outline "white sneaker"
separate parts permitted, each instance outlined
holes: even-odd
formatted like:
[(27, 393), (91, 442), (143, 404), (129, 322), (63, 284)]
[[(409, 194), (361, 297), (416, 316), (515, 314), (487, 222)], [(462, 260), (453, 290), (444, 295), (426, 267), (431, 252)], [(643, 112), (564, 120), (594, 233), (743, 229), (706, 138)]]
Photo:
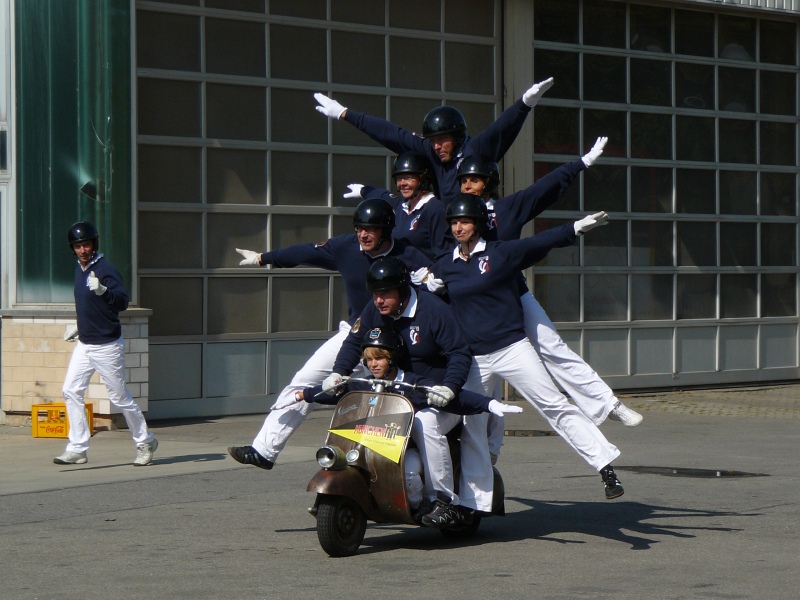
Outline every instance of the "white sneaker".
[(61, 455), (52, 459), (55, 464), (67, 465), (72, 464), (85, 464), (88, 460), (86, 451), (78, 453), (76, 452), (66, 451)]
[(621, 422), (625, 426), (632, 427), (639, 425), (643, 421), (643, 416), (635, 411), (627, 407), (619, 401), (611, 412), (608, 417), (612, 420)]
[(144, 466), (150, 464), (153, 458), (153, 455), (157, 449), (158, 445), (158, 439), (153, 438), (152, 442), (140, 444), (137, 445), (137, 456), (133, 463), (136, 466)]

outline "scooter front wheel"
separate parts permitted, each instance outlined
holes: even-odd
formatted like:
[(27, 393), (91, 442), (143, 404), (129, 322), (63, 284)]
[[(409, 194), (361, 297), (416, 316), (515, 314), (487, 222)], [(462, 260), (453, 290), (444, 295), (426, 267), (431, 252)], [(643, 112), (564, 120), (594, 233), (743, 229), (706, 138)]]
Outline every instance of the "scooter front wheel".
[(367, 520), (366, 515), (358, 504), (351, 499), (343, 496), (320, 495), (317, 512), (317, 531), (320, 545), (327, 554), (333, 557), (351, 556), (355, 554), (365, 535)]

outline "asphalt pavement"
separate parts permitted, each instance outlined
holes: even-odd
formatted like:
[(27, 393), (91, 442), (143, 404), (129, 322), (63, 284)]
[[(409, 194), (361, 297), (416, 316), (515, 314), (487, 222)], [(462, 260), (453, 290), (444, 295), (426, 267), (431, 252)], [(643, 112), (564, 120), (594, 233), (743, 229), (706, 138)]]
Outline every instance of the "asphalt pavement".
[(623, 453), (614, 465), (627, 493), (616, 501), (605, 501), (601, 480), (559, 437), (547, 434), (547, 425), (526, 402), (523, 414), (507, 416), (505, 442), (498, 466), (505, 480), (507, 516), (485, 519), (473, 539), (455, 542), (428, 528), (371, 523), (356, 557), (331, 559), (319, 547), (314, 520), (306, 510), (315, 500), (305, 486), (317, 469), (313, 454), (324, 439), (331, 408), (314, 411), (292, 438), (272, 471), (240, 465), (227, 456), (226, 446), (248, 444), (263, 422), (263, 415), (150, 424), (160, 443), (152, 465), (134, 468), (135, 449), (127, 430), (97, 432), (92, 439), (86, 465), (58, 466), (51, 460), (64, 450), (65, 439), (33, 438), (29, 426), (0, 426), (0, 597), (5, 599), (184, 598), (401, 598), (430, 595), (463, 598), (797, 598), (798, 584), (800, 385), (622, 395), (624, 402), (644, 415), (644, 423), (632, 429), (608, 420), (600, 429)]

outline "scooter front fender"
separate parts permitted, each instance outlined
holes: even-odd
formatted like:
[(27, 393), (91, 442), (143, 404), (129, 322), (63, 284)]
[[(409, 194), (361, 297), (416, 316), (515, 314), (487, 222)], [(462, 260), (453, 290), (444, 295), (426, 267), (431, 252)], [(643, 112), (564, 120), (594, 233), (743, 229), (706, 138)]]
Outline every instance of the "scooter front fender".
[(316, 473), (307, 486), (307, 491), (322, 494), (347, 497), (356, 502), (367, 515), (371, 514), (372, 506), (368, 483), (363, 475), (357, 468), (349, 466), (342, 469), (334, 470), (322, 469)]

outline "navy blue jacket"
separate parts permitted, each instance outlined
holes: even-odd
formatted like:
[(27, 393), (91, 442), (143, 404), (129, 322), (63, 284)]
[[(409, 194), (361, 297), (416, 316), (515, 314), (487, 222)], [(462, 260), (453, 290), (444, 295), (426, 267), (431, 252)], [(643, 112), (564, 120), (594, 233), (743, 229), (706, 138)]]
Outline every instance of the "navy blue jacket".
[[(78, 260), (74, 276), (74, 295), (77, 317), (77, 323), (80, 341), (86, 344), (98, 345), (116, 341), (121, 337), (121, 326), (119, 320), (119, 313), (128, 307), (129, 297), (120, 274), (101, 254), (97, 254), (89, 263), (84, 271)], [(87, 281), (92, 271), (102, 284), (107, 290), (101, 297), (89, 289)]]
[(497, 161), (501, 160), (516, 138), (531, 109), (519, 99), (501, 114), (496, 121), (485, 130), (474, 137), (468, 137), (461, 146), (456, 157), (443, 164), (435, 153), (429, 140), (380, 118), (367, 115), (348, 108), (343, 119), (351, 124), (385, 147), (397, 154), (413, 150), (425, 154), (429, 159), (436, 176), (437, 196), (447, 204), (460, 193), (460, 187), (456, 178), (456, 172), (461, 159), (473, 155), (478, 155), (489, 161)]
[(440, 258), (431, 267), (431, 273), (445, 282), (456, 318), (473, 355), (484, 355), (506, 347), (525, 338), (524, 320), (517, 280), (520, 271), (531, 266), (545, 257), (550, 249), (570, 245), (576, 238), (573, 222), (521, 240), (485, 242), (483, 249), (476, 249), (467, 261), (449, 255)]
[(392, 329), (402, 337), (406, 347), (406, 361), (399, 366), (416, 375), (446, 386), (457, 392), (466, 381), (473, 360), (460, 327), (451, 308), (436, 296), (424, 291), (417, 293), (412, 290), (412, 295), (416, 296), (417, 305), (413, 317), (401, 317), (397, 319), (381, 315), (371, 300), (364, 308), (356, 324), (345, 339), (334, 363), (333, 371), (343, 375), (351, 373), (361, 359), (361, 343), (366, 333), (376, 327)]
[(429, 265), (430, 261), (422, 252), (402, 241), (394, 240), (389, 252), (374, 258), (365, 253), (361, 248), (356, 233), (350, 233), (331, 238), (322, 244), (297, 244), (261, 254), (261, 264), (270, 264), (277, 268), (295, 267), (302, 265), (340, 272), (344, 284), (348, 308), (348, 321), (352, 326), (364, 305), (372, 300), (372, 294), (366, 290), (366, 278), (369, 267), (376, 259), (388, 256), (398, 257), (412, 272)]

